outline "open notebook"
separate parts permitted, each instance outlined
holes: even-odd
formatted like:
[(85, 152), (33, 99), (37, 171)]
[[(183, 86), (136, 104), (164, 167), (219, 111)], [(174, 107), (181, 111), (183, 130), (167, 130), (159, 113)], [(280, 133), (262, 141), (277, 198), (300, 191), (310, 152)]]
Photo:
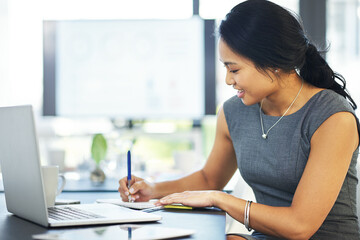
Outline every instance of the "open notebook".
[(148, 202), (125, 202), (120, 199), (97, 199), (96, 202), (101, 203), (108, 203), (117, 205), (133, 209), (141, 210), (152, 209), (170, 208), (177, 209), (189, 209), (187, 210), (193, 209), (193, 207), (187, 206), (186, 206), (179, 204), (166, 205), (162, 207), (159, 207), (155, 206), (155, 202), (158, 200), (151, 200)]
[(117, 205), (129, 208), (141, 210), (144, 209), (152, 208), (156, 207), (154, 203), (157, 201), (141, 202), (125, 202), (120, 199), (97, 199), (96, 202), (101, 203), (108, 203)]

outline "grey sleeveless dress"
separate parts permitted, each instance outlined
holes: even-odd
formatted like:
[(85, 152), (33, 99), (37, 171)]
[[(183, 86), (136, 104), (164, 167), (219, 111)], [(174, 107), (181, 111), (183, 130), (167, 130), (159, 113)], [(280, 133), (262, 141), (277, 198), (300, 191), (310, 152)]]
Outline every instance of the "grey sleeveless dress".
[[(262, 138), (262, 133), (259, 112), (259, 104), (245, 106), (240, 99), (235, 96), (226, 101), (223, 108), (236, 155), (239, 170), (242, 176), (252, 189), (258, 203), (274, 206), (290, 206), (296, 189), (302, 175), (310, 153), (310, 142), (313, 134), (324, 121), (332, 115), (338, 112), (350, 112), (355, 115), (353, 110), (345, 98), (331, 90), (323, 90), (315, 95), (298, 111), (285, 117), (270, 131), (266, 140)], [(358, 148), (354, 153), (345, 179), (339, 195), (332, 209), (323, 224), (311, 239), (319, 240), (324, 239), (329, 240), (336, 239), (359, 240), (360, 238), (356, 205), (356, 188), (358, 180), (356, 174), (356, 167), (358, 152)], [(280, 117), (270, 116), (262, 114), (265, 131), (271, 127)], [(255, 231), (249, 239), (277, 239)]]

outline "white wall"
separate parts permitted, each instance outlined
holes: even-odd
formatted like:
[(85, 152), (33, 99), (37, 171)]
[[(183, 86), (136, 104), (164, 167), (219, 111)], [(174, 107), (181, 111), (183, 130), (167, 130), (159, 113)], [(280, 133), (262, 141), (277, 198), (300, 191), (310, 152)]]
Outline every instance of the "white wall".
[(41, 46), (42, 42), (41, 31), (41, 18), (38, 0), (31, 1), (17, 0), (0, 0), (0, 35), (1, 33), (0, 46), (1, 51), (0, 58), (0, 85), (0, 105), (31, 104), (38, 110), (41, 106), (42, 82), (42, 57)]
[(8, 56), (8, 31), (9, 33), (8, 24), (8, 1), (6, 0), (0, 0), (0, 54), (0, 103), (3, 103), (5, 101), (7, 92), (6, 89), (8, 89)]

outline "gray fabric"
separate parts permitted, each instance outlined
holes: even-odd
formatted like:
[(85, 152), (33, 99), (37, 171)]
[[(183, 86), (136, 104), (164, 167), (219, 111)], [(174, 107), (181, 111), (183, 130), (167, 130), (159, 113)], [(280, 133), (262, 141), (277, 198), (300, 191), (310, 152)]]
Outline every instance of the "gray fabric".
[[(245, 106), (240, 99), (235, 96), (224, 102), (224, 112), (235, 151), (240, 172), (243, 178), (253, 190), (258, 203), (274, 206), (290, 206), (296, 189), (306, 165), (310, 150), (310, 143), (312, 135), (325, 120), (335, 113), (344, 111), (354, 113), (353, 109), (343, 97), (331, 90), (323, 90), (315, 95), (298, 111), (285, 117), (270, 131), (266, 140), (261, 137), (262, 133), (259, 114), (259, 105)], [(356, 186), (358, 181), (356, 175), (356, 164), (359, 150), (355, 150), (349, 169), (337, 200), (323, 224), (313, 237), (315, 239), (360, 239), (358, 220), (356, 213)], [(265, 132), (280, 118), (273, 116), (267, 116), (262, 113)]]

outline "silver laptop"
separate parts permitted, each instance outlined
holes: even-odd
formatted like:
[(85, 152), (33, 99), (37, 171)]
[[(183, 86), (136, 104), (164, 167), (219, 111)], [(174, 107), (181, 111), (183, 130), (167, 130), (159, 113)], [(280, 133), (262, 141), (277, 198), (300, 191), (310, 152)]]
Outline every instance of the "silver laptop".
[(5, 194), (6, 204), (8, 211), (20, 217), (25, 219), (47, 227), (57, 227), (82, 225), (103, 224), (157, 221), (161, 219), (161, 216), (149, 213), (133, 210), (110, 204), (83, 204), (60, 206), (49, 208), (46, 207), (43, 180), (39, 156), (38, 145), (32, 108), (30, 105), (28, 106), (0, 107), (0, 160)]

